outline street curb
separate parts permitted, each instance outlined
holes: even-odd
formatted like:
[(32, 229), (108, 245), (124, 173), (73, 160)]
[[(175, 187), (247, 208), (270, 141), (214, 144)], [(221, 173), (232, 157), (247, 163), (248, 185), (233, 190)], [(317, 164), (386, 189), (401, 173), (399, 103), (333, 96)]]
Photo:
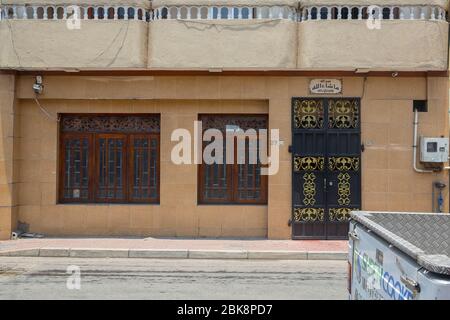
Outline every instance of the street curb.
[(129, 250), (127, 249), (102, 249), (80, 248), (76, 248), (74, 249), (70, 249), (70, 257), (81, 258), (128, 258), (129, 254)]
[(248, 259), (253, 259), (258, 260), (256, 259), (275, 260), (308, 260), (308, 253), (306, 252), (288, 251), (249, 251), (248, 254)]
[(310, 260), (347, 260), (348, 258), (348, 253), (346, 252), (308, 252), (308, 256), (307, 259)]
[(189, 250), (188, 257), (190, 259), (248, 259), (248, 251), (236, 250)]
[(177, 249), (115, 249), (93, 248), (55, 248), (46, 247), (40, 248), (0, 251), (0, 256), (5, 257), (60, 257), (83, 258), (132, 258), (155, 259), (228, 259), (265, 260), (334, 260), (338, 261), (347, 260), (348, 255), (347, 252), (333, 252), (329, 251), (317, 252), (295, 251), (279, 251), (227, 250), (199, 250)]
[(166, 249), (130, 249), (128, 256), (130, 258), (146, 258), (169, 259), (188, 259), (188, 250), (184, 250), (172, 249), (174, 250)]
[(0, 256), (22, 257), (38, 257), (39, 255), (39, 249), (33, 248), (35, 249), (25, 249), (15, 250), (11, 250), (0, 252)]
[(45, 248), (40, 248), (39, 251), (39, 257), (69, 257), (70, 255), (70, 249), (68, 248), (55, 248), (47, 247)]

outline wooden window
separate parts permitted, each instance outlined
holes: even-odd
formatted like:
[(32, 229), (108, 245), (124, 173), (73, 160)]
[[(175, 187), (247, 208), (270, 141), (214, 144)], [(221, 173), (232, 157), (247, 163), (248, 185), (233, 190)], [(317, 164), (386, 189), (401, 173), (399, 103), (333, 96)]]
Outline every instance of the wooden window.
[(92, 137), (87, 134), (69, 134), (71, 133), (63, 135), (62, 140), (61, 163), (64, 169), (60, 178), (62, 182), (61, 196), (68, 201), (88, 201), (89, 197), (89, 179), (91, 167), (90, 150), (92, 143)]
[[(205, 160), (199, 167), (199, 202), (205, 204), (267, 204), (267, 194), (268, 180), (266, 175), (261, 175), (261, 171), (262, 165), (259, 158), (259, 154), (258, 135), (253, 137), (241, 137), (239, 142), (238, 137), (234, 137), (234, 141), (233, 146), (234, 150), (232, 163), (227, 163), (227, 151), (226, 136), (228, 128), (238, 128), (243, 130), (254, 129), (257, 133), (259, 129), (267, 129), (267, 116), (263, 115), (201, 115), (200, 119), (202, 122), (203, 130), (214, 129), (221, 131), (223, 138), (222, 144), (223, 164), (214, 163), (206, 165)], [(257, 162), (252, 164), (249, 159), (256, 156)], [(210, 142), (203, 142), (203, 150), (208, 146)], [(243, 147), (243, 152), (238, 152), (238, 145)], [(245, 159), (238, 159), (239, 156)]]
[(130, 179), (130, 198), (136, 202), (148, 202), (153, 199), (157, 199), (159, 194), (158, 186), (159, 178), (159, 135), (143, 135), (133, 135), (131, 138), (130, 149), (131, 165), (133, 168)]
[(159, 203), (159, 143), (160, 121), (158, 116), (150, 115), (116, 115), (112, 116), (100, 115), (65, 115), (61, 118), (60, 159), (60, 184), (59, 199), (61, 203)]

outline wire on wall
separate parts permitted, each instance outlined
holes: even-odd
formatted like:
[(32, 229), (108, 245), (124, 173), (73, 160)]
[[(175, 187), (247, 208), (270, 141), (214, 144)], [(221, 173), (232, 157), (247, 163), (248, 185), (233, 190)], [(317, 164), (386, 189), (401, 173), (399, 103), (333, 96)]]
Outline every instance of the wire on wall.
[(365, 76), (363, 80), (362, 89), (361, 100), (364, 99), (365, 94), (366, 90), (367, 76)]
[(60, 122), (60, 116), (55, 116), (53, 115), (47, 110), (43, 107), (37, 97), (37, 95), (35, 95), (34, 100), (37, 105), (42, 113), (50, 120), (58, 122)]

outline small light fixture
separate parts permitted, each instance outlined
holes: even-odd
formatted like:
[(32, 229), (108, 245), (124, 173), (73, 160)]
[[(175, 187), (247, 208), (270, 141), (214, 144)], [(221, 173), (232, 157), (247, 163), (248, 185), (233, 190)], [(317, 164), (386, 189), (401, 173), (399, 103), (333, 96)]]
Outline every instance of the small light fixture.
[(34, 92), (38, 95), (42, 94), (44, 86), (43, 85), (43, 80), (42, 76), (36, 76), (35, 81), (35, 82), (32, 87)]

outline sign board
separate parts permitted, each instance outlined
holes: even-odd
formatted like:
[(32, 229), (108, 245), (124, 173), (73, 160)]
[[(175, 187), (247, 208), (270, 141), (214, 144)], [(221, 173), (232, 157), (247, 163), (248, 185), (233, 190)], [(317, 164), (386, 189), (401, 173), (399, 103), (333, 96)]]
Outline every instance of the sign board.
[(340, 79), (311, 79), (310, 82), (310, 93), (313, 94), (338, 94), (342, 93), (342, 80)]

